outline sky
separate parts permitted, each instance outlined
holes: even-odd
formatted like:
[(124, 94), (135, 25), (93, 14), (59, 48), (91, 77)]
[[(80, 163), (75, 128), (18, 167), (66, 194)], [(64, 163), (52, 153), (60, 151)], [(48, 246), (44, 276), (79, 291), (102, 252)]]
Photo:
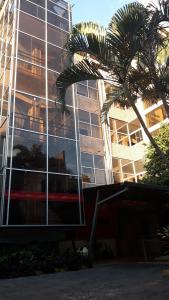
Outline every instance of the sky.
[[(131, 2), (134, 2), (134, 0), (70, 0), (71, 6), (72, 4), (73, 18), (73, 23), (75, 24), (80, 22), (89, 21), (94, 21), (105, 27), (107, 27), (107, 26), (116, 10), (123, 6), (124, 5)], [(140, 0), (143, 4), (147, 2), (147, 0)]]

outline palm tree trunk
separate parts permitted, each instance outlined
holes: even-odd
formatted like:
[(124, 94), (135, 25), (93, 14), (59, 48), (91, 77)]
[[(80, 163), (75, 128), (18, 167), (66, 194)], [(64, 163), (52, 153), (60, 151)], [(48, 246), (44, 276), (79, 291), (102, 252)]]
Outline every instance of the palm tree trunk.
[(139, 112), (136, 106), (131, 99), (131, 96), (128, 100), (128, 101), (133, 109), (143, 129), (145, 133), (150, 141), (150, 142), (155, 149), (157, 154), (158, 154), (160, 158), (164, 160), (164, 158), (166, 162), (169, 168), (169, 162), (167, 161), (166, 161), (166, 157), (164, 153), (161, 150), (155, 141), (148, 129)]

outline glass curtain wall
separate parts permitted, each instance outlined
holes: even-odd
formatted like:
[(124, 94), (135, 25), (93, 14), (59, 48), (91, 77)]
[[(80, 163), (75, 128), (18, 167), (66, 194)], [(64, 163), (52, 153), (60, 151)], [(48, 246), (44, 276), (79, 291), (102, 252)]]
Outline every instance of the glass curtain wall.
[(83, 188), (91, 187), (97, 185), (101, 185), (106, 184), (105, 169), (105, 160), (104, 145), (102, 133), (101, 123), (100, 121), (101, 111), (99, 99), (98, 82), (91, 80), (89, 81), (84, 81), (76, 84), (76, 89), (78, 106), (79, 126), (80, 143), (81, 161), (81, 170), (82, 174)]
[(10, 109), (10, 117), (7, 140), (8, 147), (6, 180), (3, 204), (3, 225), (72, 225), (81, 224), (83, 217), (81, 213), (82, 200), (81, 193), (81, 182), (79, 172), (79, 142), (77, 137), (76, 114), (75, 102), (73, 97), (72, 88), (68, 90), (66, 97), (66, 102), (69, 114), (63, 113), (62, 108), (58, 100), (56, 88), (56, 80), (59, 74), (69, 62), (69, 58), (64, 47), (69, 32), (71, 15), (70, 8), (66, 1), (58, 0), (48, 0), (34, 1), (20, 0), (17, 7), (18, 19), (16, 33), (15, 69), (12, 94), (12, 103)]

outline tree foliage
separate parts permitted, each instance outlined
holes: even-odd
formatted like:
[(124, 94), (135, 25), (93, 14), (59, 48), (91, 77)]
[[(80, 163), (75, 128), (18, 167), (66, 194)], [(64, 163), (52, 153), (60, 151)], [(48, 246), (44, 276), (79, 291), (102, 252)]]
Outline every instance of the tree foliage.
[[(168, 21), (168, 0), (159, 0), (159, 5), (155, 6), (151, 5), (145, 7), (138, 2), (134, 2), (126, 5), (119, 9), (112, 18), (107, 29), (92, 22), (81, 23), (74, 26), (66, 45), (67, 50), (70, 55), (81, 54), (83, 58), (80, 62), (75, 63), (72, 61), (71, 65), (58, 76), (56, 85), (57, 85), (59, 97), (64, 107), (66, 90), (70, 85), (80, 81), (94, 79), (92, 80), (102, 79), (111, 83), (114, 88), (108, 94), (102, 109), (103, 115), (103, 119), (107, 120), (107, 114), (112, 105), (116, 102), (123, 106), (131, 106), (150, 141), (154, 146), (157, 153), (163, 155), (149, 132), (141, 115), (138, 110), (136, 103), (138, 97), (152, 101), (153, 103), (161, 99), (165, 108), (166, 112), (169, 118), (169, 106), (167, 100), (169, 97), (169, 88), (168, 84), (169, 78), (169, 66), (168, 51), (162, 52), (162, 48), (166, 48), (166, 44), (168, 39), (168, 32), (164, 21)], [(163, 60), (161, 65), (159, 58), (159, 51)]]
[[(157, 184), (162, 185), (169, 185), (169, 172), (165, 158), (163, 159), (159, 157), (159, 156), (152, 145), (149, 145), (147, 149), (145, 164), (145, 170), (147, 171), (146, 175), (143, 180), (144, 182)], [(165, 155), (166, 158), (169, 157), (169, 124), (168, 124), (161, 127), (158, 134), (155, 138), (156, 143), (157, 143), (161, 150)]]

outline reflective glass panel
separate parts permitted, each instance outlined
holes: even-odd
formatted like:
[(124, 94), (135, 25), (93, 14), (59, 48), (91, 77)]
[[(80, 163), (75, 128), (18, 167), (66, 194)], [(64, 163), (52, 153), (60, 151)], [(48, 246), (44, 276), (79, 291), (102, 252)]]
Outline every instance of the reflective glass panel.
[(155, 125), (159, 123), (165, 119), (166, 117), (166, 113), (163, 106), (161, 106), (147, 114), (146, 116), (147, 126), (150, 127)]
[(47, 15), (47, 22), (62, 29), (66, 31), (69, 31), (69, 24), (68, 20), (66, 20), (51, 12), (48, 12)]
[(37, 97), (33, 97), (25, 94), (17, 93), (16, 92), (15, 105), (15, 127), (43, 133), (47, 132), (46, 131), (46, 101)]
[(92, 130), (92, 135), (93, 137), (101, 139), (102, 135), (101, 134), (101, 128), (97, 126), (91, 126)]
[(80, 122), (79, 124), (79, 128), (80, 134), (88, 136), (91, 136), (91, 132), (90, 125), (83, 123)]
[(97, 81), (95, 80), (89, 80), (88, 82), (88, 86), (92, 87), (93, 88), (97, 89)]
[(93, 168), (93, 155), (88, 153), (81, 152), (81, 162), (82, 166), (84, 166), (88, 167)]
[(65, 32), (60, 29), (48, 24), (47, 28), (48, 32), (48, 42), (53, 44), (57, 46), (64, 47), (66, 43), (68, 37), (68, 33)]
[(100, 124), (100, 120), (99, 115), (92, 113), (91, 114), (91, 124), (99, 126)]
[(48, 44), (48, 58), (47, 56), (48, 62), (48, 68), (58, 72), (64, 71), (63, 70), (67, 67), (68, 63), (68, 59), (67, 52), (64, 50), (54, 46), (50, 44)]
[(13, 170), (12, 173), (11, 189), (10, 196), (9, 225), (40, 225), (46, 223), (46, 175), (41, 173), (18, 171)]
[(35, 95), (42, 97), (45, 97), (45, 69), (39, 67), (19, 60), (18, 61), (17, 77), (16, 88), (17, 90)]
[(34, 3), (43, 7), (45, 7), (45, 0), (33, 0), (33, 4)]
[(106, 168), (105, 167), (104, 161), (104, 157), (99, 155), (94, 155), (94, 158), (95, 168), (102, 169)]
[(54, 1), (53, 2), (49, 1), (48, 2), (48, 10), (49, 10), (58, 15), (61, 17), (63, 17), (67, 19), (68, 19), (68, 10), (67, 10), (64, 8), (58, 5), (53, 3)]
[(46, 136), (24, 131), (16, 130), (14, 132), (13, 153), (13, 167), (16, 168), (22, 169), (39, 170), (46, 170)]
[(9, 178), (10, 172), (7, 168), (6, 172), (6, 176), (5, 189), (4, 202), (3, 207), (4, 205), (3, 210), (3, 225), (6, 225), (7, 219), (7, 213), (8, 201), (9, 185)]
[(77, 83), (76, 87), (77, 85), (77, 94), (88, 97), (88, 93), (87, 86), (83, 85), (79, 83)]
[(74, 139), (75, 137), (75, 128), (74, 117), (74, 113), (72, 108), (68, 108), (68, 113), (62, 111), (62, 106), (58, 104), (53, 103), (55, 102), (48, 101), (48, 133), (52, 135), (65, 137)]
[(50, 137), (49, 135), (49, 141), (48, 139), (49, 146), (48, 153), (49, 151), (49, 156), (48, 160), (49, 166), (49, 171), (57, 173), (77, 174), (77, 165), (76, 144), (74, 141), (58, 138)]
[(20, 22), (19, 26), (20, 30), (24, 32), (39, 38), (44, 40), (45, 38), (45, 22), (43, 22), (24, 13), (20, 12)]
[(79, 109), (78, 111), (79, 113), (79, 120), (83, 122), (90, 123), (90, 117), (89, 112), (82, 110)]
[[(68, 5), (67, 1), (59, 0), (52, 0), (53, 3), (57, 4), (57, 5), (66, 9), (68, 9)], [(48, 3), (52, 2), (48, 0)]]
[(88, 88), (89, 94), (89, 98), (96, 99), (94, 100), (98, 99), (98, 91), (97, 90), (92, 88)]
[[(59, 75), (60, 74), (50, 71), (48, 71), (48, 97), (51, 101), (52, 100), (56, 101), (57, 99), (60, 100), (58, 97), (58, 91), (56, 87), (56, 81)], [(66, 104), (68, 105), (72, 105), (73, 98), (72, 91), (72, 87), (69, 87), (66, 92), (65, 101)]]
[[(21, 10), (27, 13), (40, 19), (45, 20), (45, 10), (42, 8), (30, 2), (25, 0), (21, 0), (20, 5), (20, 10)], [(41, 1), (42, 3), (43, 6), (43, 1)], [(33, 0), (32, 2), (34, 2)]]
[(105, 171), (101, 170), (97, 170), (99, 169), (95, 170), (96, 184), (106, 184), (106, 182)]
[(19, 33), (18, 48), (18, 57), (24, 60), (31, 62), (31, 63), (45, 66), (45, 44), (44, 42), (40, 40), (25, 34), (21, 33)]
[(76, 177), (67, 176), (59, 175), (49, 174), (49, 181), (48, 212), (48, 216), (49, 224), (75, 224), (79, 223), (79, 206), (78, 183), (78, 178)]
[(85, 182), (89, 183), (93, 183), (95, 182), (94, 171), (92, 168), (84, 168), (83, 166), (82, 171), (82, 181)]
[(56, 100), (57, 96), (57, 92), (56, 83), (57, 78), (59, 75), (60, 74), (50, 71), (48, 71), (48, 98), (51, 100)]

